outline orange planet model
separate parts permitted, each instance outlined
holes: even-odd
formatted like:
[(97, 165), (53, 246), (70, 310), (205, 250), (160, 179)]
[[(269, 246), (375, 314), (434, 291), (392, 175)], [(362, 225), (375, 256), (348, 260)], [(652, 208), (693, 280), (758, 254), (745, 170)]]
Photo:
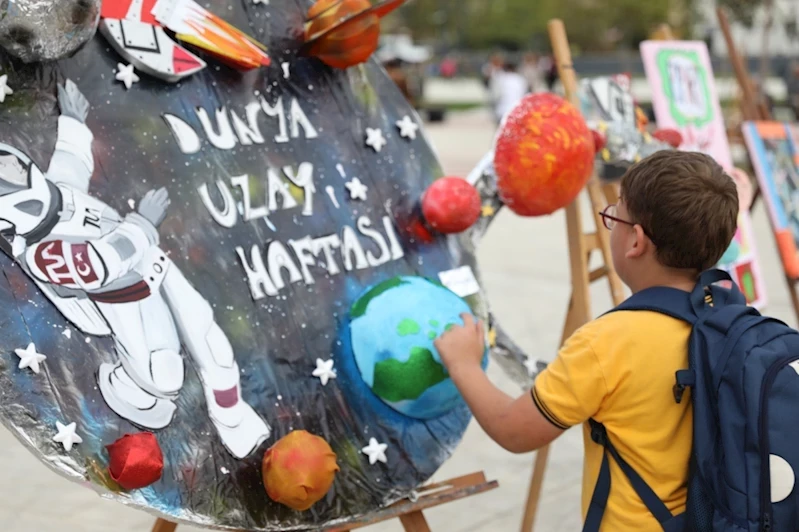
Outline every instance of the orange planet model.
[(572, 104), (553, 94), (544, 93), (527, 96), (508, 116), (502, 130), (498, 135), (495, 147), (494, 164), (498, 180), (497, 185), (503, 202), (515, 213), (524, 216), (537, 216), (550, 214), (568, 205), (580, 192), (592, 175), (595, 152), (595, 142), (593, 136), (581, 114)]
[(305, 43), (303, 51), (306, 55), (316, 57), (331, 67), (344, 69), (366, 62), (377, 49), (380, 32), (380, 19), (402, 5), (407, 0), (386, 0), (373, 5), (367, 0), (318, 0), (308, 11), (304, 35)]
[(305, 511), (327, 494), (339, 469), (336, 460), (336, 455), (325, 440), (302, 430), (298, 430), (290, 433), (281, 439), (267, 451), (263, 459), (262, 474), (267, 494), (272, 500), (299, 511)]

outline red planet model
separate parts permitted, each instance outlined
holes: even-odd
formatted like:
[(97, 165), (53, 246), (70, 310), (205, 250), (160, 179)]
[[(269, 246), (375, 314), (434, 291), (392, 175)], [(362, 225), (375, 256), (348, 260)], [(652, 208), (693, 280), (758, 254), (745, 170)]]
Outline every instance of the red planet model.
[(571, 103), (553, 94), (543, 93), (528, 95), (507, 117), (505, 123), (496, 140), (494, 162), (501, 199), (510, 209), (521, 216), (537, 216), (550, 214), (572, 202), (592, 176), (595, 153), (594, 137), (579, 111)]
[(463, 179), (456, 177), (444, 177), (433, 182), (427, 189), (422, 198), (422, 212), (425, 219), (432, 228), (442, 233), (448, 234), (463, 232), (474, 224), (478, 219), (481, 213), (481, 199), (478, 191), (469, 183)]

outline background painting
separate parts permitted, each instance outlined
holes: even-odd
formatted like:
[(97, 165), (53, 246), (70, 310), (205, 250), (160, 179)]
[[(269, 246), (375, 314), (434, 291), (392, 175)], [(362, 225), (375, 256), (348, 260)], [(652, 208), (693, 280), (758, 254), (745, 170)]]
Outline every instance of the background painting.
[[(683, 138), (682, 150), (703, 152), (711, 156), (725, 169), (731, 169), (733, 164), (722, 113), (716, 92), (713, 73), (706, 44), (699, 41), (646, 41), (641, 44), (641, 53), (648, 81), (653, 91), (652, 99), (658, 127), (662, 129), (672, 128), (680, 131)], [(762, 309), (766, 303), (766, 293), (759, 267), (750, 215), (748, 211), (740, 213), (738, 228), (732, 244), (717, 266), (729, 272), (737, 282), (751, 305)]]
[(797, 151), (797, 125), (774, 122), (746, 122), (743, 127), (746, 142), (768, 210), (773, 229), (786, 274), (792, 279), (799, 279), (799, 254), (796, 249), (799, 244), (799, 165), (799, 155)]

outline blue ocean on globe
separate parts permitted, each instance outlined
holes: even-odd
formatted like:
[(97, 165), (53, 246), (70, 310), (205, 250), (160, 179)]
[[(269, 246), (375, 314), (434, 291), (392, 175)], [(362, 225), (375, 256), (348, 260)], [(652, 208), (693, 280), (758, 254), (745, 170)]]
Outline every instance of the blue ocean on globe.
[[(430, 419), (444, 415), (463, 402), (459, 392), (449, 377), (433, 344), (434, 340), (452, 325), (462, 325), (461, 313), (472, 313), (466, 302), (450, 290), (425, 278), (408, 276), (392, 278), (372, 288), (354, 303), (350, 312), (350, 329), (353, 354), (362, 379), (377, 396), (396, 411), (413, 418)], [(484, 370), (488, 362), (487, 349), (482, 363)]]

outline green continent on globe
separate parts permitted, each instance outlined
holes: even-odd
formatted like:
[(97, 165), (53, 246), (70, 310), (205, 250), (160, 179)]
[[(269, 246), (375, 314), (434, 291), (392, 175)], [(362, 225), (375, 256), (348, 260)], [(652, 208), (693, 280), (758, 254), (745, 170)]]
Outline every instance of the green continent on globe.
[(415, 321), (411, 319), (406, 318), (400, 322), (397, 328), (397, 334), (400, 336), (405, 336), (417, 334), (420, 332), (420, 328), (419, 324)]
[(435, 360), (431, 351), (424, 348), (414, 347), (411, 351), (409, 359), (405, 362), (400, 362), (394, 359), (385, 360), (375, 364), (374, 373), (374, 383), (372, 389), (378, 396), (387, 401), (393, 402), (418, 399), (426, 390), (448, 378), (447, 374), (443, 366)]

